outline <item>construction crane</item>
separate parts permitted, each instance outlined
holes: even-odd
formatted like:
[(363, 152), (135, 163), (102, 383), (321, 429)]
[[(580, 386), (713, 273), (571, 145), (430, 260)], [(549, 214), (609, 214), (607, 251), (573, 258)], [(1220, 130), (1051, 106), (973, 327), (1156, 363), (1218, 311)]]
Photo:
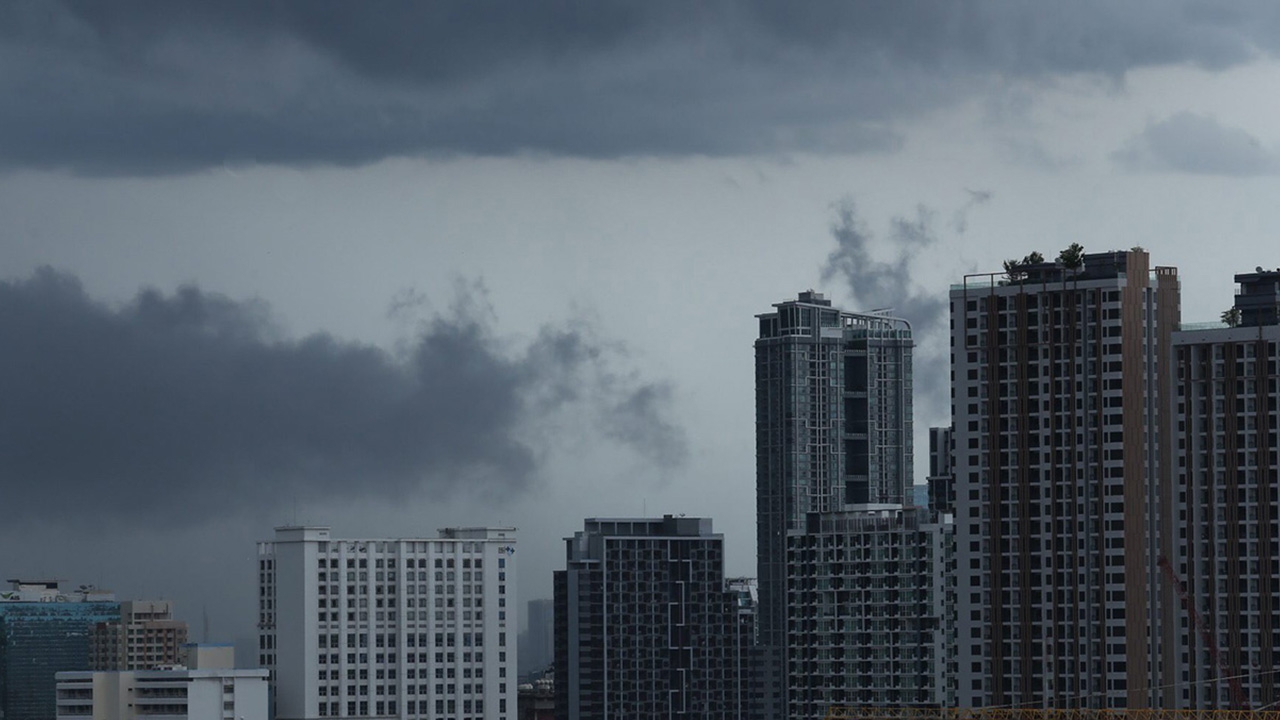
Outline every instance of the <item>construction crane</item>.
[(1210, 655), (1211, 659), (1218, 668), (1220, 678), (1226, 678), (1231, 698), (1232, 709), (1246, 711), (1250, 710), (1250, 705), (1239, 680), (1239, 673), (1229, 666), (1229, 661), (1219, 650), (1214, 633), (1197, 610), (1194, 603), (1187, 590), (1185, 584), (1177, 574), (1167, 558), (1161, 554), (1157, 561), (1158, 566), (1179, 597), (1184, 609), (1190, 617)]

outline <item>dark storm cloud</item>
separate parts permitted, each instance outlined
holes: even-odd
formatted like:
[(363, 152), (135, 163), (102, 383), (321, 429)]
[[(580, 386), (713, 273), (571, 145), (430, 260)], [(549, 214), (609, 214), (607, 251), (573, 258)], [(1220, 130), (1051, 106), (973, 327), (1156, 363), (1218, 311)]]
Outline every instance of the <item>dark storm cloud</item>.
[(68, 167), (85, 173), (181, 172), (228, 163), (359, 164), (399, 155), (547, 153), (592, 157), (880, 150), (896, 147), (895, 121), (1014, 78), (1041, 78), (1063, 73), (1095, 73), (1119, 79), (1131, 68), (1188, 62), (1216, 70), (1274, 51), (1280, 40), (1280, 8), (1271, 3), (1145, 2), (1083, 2), (1052, 5), (999, 2), (620, 2), (229, 2), (207, 3), (148, 0), (107, 3), (67, 1), (0, 4), (0, 90), (8, 100), (0, 111), (0, 162), (13, 166)]
[(5, 508), (12, 519), (80, 521), (87, 517), (200, 520), (250, 508), (266, 512), (292, 499), (315, 503), (354, 498), (393, 499), (423, 488), (444, 494), (462, 490), (511, 499), (538, 475), (540, 456), (556, 441), (538, 428), (558, 413), (581, 416), (608, 429), (597, 435), (638, 451), (647, 461), (667, 469), (684, 460), (683, 431), (668, 419), (669, 388), (616, 372), (620, 351), (584, 326), (545, 327), (522, 348), (494, 336), (485, 320), (483, 300), (463, 291), (451, 310), (428, 321), (401, 356), (320, 334), (294, 341), (273, 330), (267, 308), (186, 287), (171, 296), (147, 290), (117, 309), (89, 298), (75, 277), (45, 269), (26, 279), (0, 284), (0, 468)]
[(1161, 121), (1148, 123), (1145, 129), (1112, 154), (1112, 159), (1123, 167), (1136, 171), (1171, 172), (1234, 176), (1250, 176), (1280, 172), (1280, 158), (1274, 150), (1265, 147), (1253, 136), (1242, 129), (1224, 126), (1212, 117), (1182, 112)]
[[(888, 240), (894, 257), (888, 261), (877, 259), (874, 252), (875, 239), (858, 215), (855, 203), (847, 198), (838, 204), (831, 232), (837, 246), (830, 254), (822, 270), (823, 282), (837, 279), (844, 282), (848, 293), (859, 305), (858, 310), (891, 309), (891, 315), (905, 319), (911, 323), (915, 344), (913, 375), (917, 407), (929, 421), (942, 420), (947, 407), (949, 386), (949, 360), (947, 352), (946, 298), (944, 293), (924, 290), (914, 277), (920, 263), (928, 262), (930, 255), (939, 252), (938, 241), (934, 228), (935, 212), (924, 206), (918, 206), (914, 217), (896, 217), (891, 220)], [(966, 228), (968, 212), (991, 199), (989, 191), (968, 191), (969, 201), (956, 213), (963, 216)]]
[(876, 260), (871, 249), (875, 239), (858, 216), (855, 202), (846, 198), (836, 207), (837, 217), (830, 230), (838, 246), (829, 256), (821, 274), (824, 282), (836, 277), (846, 282), (850, 295), (862, 304), (865, 311), (875, 308), (892, 308), (894, 315), (908, 320), (919, 331), (925, 332), (937, 325), (946, 304), (942, 297), (922, 291), (913, 279), (913, 267), (920, 253), (935, 245), (937, 241), (932, 229), (934, 213), (924, 206), (918, 207), (914, 218), (895, 217), (891, 222), (890, 237), (895, 253), (893, 261)]

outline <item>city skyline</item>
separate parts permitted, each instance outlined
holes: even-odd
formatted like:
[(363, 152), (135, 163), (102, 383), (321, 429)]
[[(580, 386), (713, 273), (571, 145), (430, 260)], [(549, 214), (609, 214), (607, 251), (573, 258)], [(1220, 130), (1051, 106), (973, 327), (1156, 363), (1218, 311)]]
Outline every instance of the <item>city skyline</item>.
[[(693, 13), (679, 3), (622, 4), (617, 10), (483, 5), (447, 19), (412, 4), (306, 13), (233, 5), (115, 3), (97, 8), (70, 2), (5, 4), (0, 10), (1, 87), (14, 101), (0, 111), (0, 335), (0, 424), (11, 429), (0, 449), (6, 500), (20, 509), (0, 533), (0, 564), (15, 575), (72, 577), (113, 587), (121, 596), (173, 599), (180, 618), (225, 640), (253, 637), (245, 550), (277, 524), (318, 522), (345, 536), (417, 535), (457, 523), (520, 526), (526, 597), (551, 597), (550, 575), (568, 518), (685, 513), (717, 519), (730, 575), (756, 575), (752, 406), (754, 313), (810, 287), (848, 309), (896, 308), (916, 330), (915, 483), (924, 483), (926, 428), (948, 424), (945, 294), (970, 271), (1081, 242), (1089, 252), (1144, 245), (1158, 262), (1182, 266), (1184, 318), (1212, 321), (1231, 304), (1233, 274), (1261, 265), (1280, 227), (1275, 84), (1280, 83), (1272, 10), (1262, 3), (1206, 13), (1198, 4), (1082, 3), (1047, 11), (981, 2), (957, 6), (722, 4)], [(428, 368), (486, 368), (480, 378), (413, 372), (425, 346)], [(474, 382), (494, 392), (478, 403), (445, 392)], [(336, 418), (369, 420), (349, 445)]]

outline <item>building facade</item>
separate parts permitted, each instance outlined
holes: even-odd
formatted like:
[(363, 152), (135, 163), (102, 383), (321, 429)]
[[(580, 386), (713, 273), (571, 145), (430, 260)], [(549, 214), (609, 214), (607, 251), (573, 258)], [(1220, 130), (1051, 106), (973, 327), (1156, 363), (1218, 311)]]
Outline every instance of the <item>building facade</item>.
[(62, 671), (84, 671), (90, 668), (90, 633), (97, 624), (119, 620), (119, 605), (112, 594), (84, 586), (75, 591), (63, 591), (57, 581), (10, 580), (11, 589), (0, 593), (0, 717), (9, 720), (52, 720), (56, 717), (55, 694), (55, 673)]
[(151, 669), (179, 664), (183, 646), (187, 644), (188, 630), (187, 623), (173, 619), (171, 602), (165, 601), (125, 601), (120, 603), (120, 616), (118, 621), (100, 623), (94, 627), (90, 637), (90, 669), (97, 671)]
[(1171, 701), (1188, 708), (1273, 708), (1279, 699), (1275, 680), (1280, 664), (1280, 425), (1277, 404), (1280, 376), (1280, 270), (1236, 275), (1235, 327), (1214, 323), (1177, 332), (1172, 339), (1176, 377), (1171, 413), (1175, 421), (1169, 464), (1175, 477), (1168, 500), (1176, 509), (1174, 553), (1161, 558), (1166, 580), (1179, 594), (1180, 629), (1170, 642), (1179, 642), (1178, 673), (1183, 680)]
[(927, 477), (928, 497), (928, 507), (940, 513), (947, 514), (954, 514), (954, 476), (952, 468), (952, 438), (951, 427), (929, 427), (929, 473)]
[(323, 717), (364, 718), (507, 720), (516, 714), (517, 605), (514, 528), (447, 528), (431, 539), (334, 539), (325, 527), (277, 527), (274, 541), (258, 544), (260, 663), (271, 671), (275, 719), (286, 720)]
[(1157, 558), (1172, 551), (1167, 502), (1170, 469), (1160, 462), (1168, 421), (1170, 338), (1179, 321), (1179, 283), (1174, 268), (1150, 269), (1147, 253), (1137, 250), (1085, 255), (1080, 268), (1051, 263), (1023, 266), (1013, 275), (969, 276), (951, 291), (952, 416), (956, 512), (958, 704), (962, 706), (1143, 707), (1161, 704), (1174, 678), (1170, 591), (1161, 581)]
[(784, 718), (787, 706), (785, 677), (788, 618), (788, 533), (804, 530), (811, 513), (838, 512), (855, 505), (909, 503), (912, 481), (912, 338), (909, 323), (883, 314), (840, 311), (818, 292), (801, 292), (796, 300), (775, 304), (774, 311), (759, 315), (759, 336), (756, 342), (757, 536), (759, 595), (758, 633), (766, 671), (767, 717)]
[(650, 720), (680, 718), (707, 720), (737, 720), (748, 715), (755, 614), (744, 611), (742, 587), (725, 585), (723, 536), (713, 533), (710, 519), (666, 516), (660, 519), (587, 519), (584, 529), (566, 540), (566, 569), (555, 573), (556, 648), (555, 671), (556, 717), (562, 720)]
[(810, 528), (789, 535), (788, 580), (790, 619), (788, 630), (788, 718), (825, 718), (830, 706), (954, 707), (948, 671), (947, 644), (951, 630), (946, 597), (952, 569), (953, 525), (926, 508), (887, 505), (863, 507), (855, 511), (812, 514)]
[(268, 720), (268, 671), (264, 669), (234, 669), (234, 649), (229, 645), (185, 645), (180, 653), (186, 665), (162, 670), (128, 671), (60, 672), (56, 677), (57, 720), (131, 720), (161, 717), (172, 720)]

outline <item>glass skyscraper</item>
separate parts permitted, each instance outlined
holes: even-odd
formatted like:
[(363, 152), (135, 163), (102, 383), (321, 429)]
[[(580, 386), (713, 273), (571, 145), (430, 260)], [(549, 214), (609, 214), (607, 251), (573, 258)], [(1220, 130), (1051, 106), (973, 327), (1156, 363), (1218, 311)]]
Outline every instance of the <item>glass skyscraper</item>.
[(56, 717), (55, 694), (55, 673), (62, 671), (84, 671), (90, 669), (90, 634), (98, 623), (119, 621), (119, 605), (111, 594), (85, 589), (73, 592), (62, 592), (57, 582), (27, 582), (14, 580), (10, 591), (0, 592), (0, 718), (7, 720), (52, 720)]
[(800, 292), (798, 299), (775, 304), (773, 312), (759, 315), (759, 337), (756, 344), (757, 517), (759, 592), (759, 632), (769, 700), (763, 716), (777, 718), (786, 716), (785, 666), (787, 654), (788, 602), (788, 534), (804, 533), (819, 515), (879, 505), (908, 505), (912, 476), (912, 331), (907, 321), (882, 314), (839, 311), (820, 292)]

